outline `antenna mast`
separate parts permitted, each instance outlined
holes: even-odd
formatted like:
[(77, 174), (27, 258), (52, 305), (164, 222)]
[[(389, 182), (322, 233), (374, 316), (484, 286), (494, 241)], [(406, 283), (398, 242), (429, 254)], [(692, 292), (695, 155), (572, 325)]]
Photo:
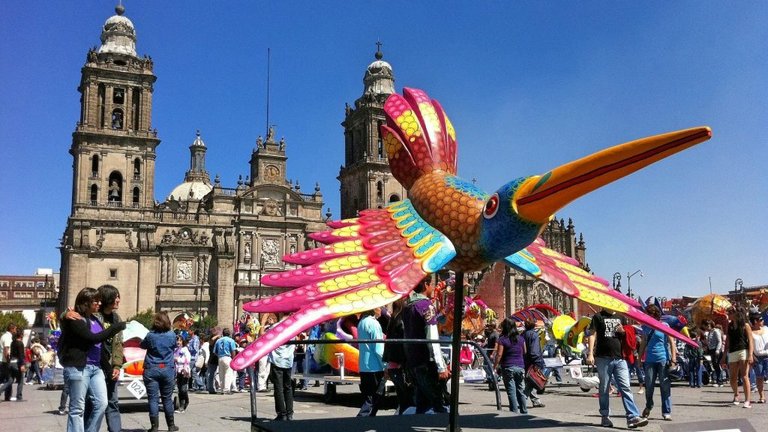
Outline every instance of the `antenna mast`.
[(271, 50), (272, 49), (268, 48), (267, 53), (267, 80), (266, 103), (266, 126), (265, 133), (268, 133), (270, 125), (269, 119), (270, 97), (270, 84), (271, 54)]

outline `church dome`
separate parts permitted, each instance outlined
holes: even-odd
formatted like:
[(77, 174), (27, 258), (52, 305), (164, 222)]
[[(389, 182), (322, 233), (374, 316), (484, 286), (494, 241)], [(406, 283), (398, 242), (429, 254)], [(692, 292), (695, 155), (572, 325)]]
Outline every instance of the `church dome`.
[(136, 34), (134, 26), (131, 20), (123, 16), (125, 9), (122, 5), (118, 5), (115, 9), (116, 15), (108, 18), (103, 27), (101, 38), (102, 44), (98, 51), (100, 53), (113, 53), (133, 56), (137, 56), (135, 48), (136, 38)]
[(211, 185), (202, 181), (185, 181), (174, 188), (167, 198), (168, 200), (187, 201), (199, 201), (213, 189)]
[(363, 94), (382, 95), (389, 95), (395, 93), (394, 82), (394, 75), (392, 67), (389, 63), (383, 60), (383, 54), (379, 48), (375, 55), (375, 60), (367, 67), (364, 79), (365, 89)]

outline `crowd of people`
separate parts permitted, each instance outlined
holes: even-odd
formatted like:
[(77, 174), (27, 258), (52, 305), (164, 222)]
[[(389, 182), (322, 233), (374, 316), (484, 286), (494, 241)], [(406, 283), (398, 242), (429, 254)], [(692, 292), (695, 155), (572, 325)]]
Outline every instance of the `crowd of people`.
[[(768, 331), (761, 314), (739, 305), (729, 308), (726, 329), (708, 319), (688, 329), (698, 346), (687, 346), (650, 327), (629, 325), (624, 317), (605, 309), (594, 315), (585, 335), (584, 362), (597, 368), (600, 426), (613, 427), (609, 403), (611, 394), (619, 393), (629, 429), (646, 426), (655, 406), (655, 388), (659, 388), (662, 420), (672, 420), (672, 379), (685, 379), (693, 389), (706, 385), (718, 387), (729, 381), (733, 394), (732, 402), (745, 408), (765, 403), (764, 383), (768, 377)], [(174, 415), (186, 412), (190, 402), (189, 392), (224, 394), (247, 391), (248, 385), (263, 393), (273, 386), (276, 421), (294, 420), (293, 393), (298, 388), (307, 389), (307, 380), (297, 382), (291, 377), (294, 370), (302, 371), (315, 348), (312, 344), (284, 344), (257, 363), (237, 373), (230, 366), (233, 357), (282, 318), (272, 315), (249, 337), (244, 325), (234, 336), (229, 328), (215, 329), (212, 334), (199, 334), (194, 327), (182, 332), (173, 330), (167, 313), (154, 313), (150, 330), (139, 346), (146, 350), (143, 366), (143, 379), (148, 399), (150, 432), (157, 432), (161, 410), (168, 430), (177, 431)], [(81, 289), (72, 308), (62, 315), (57, 357), (63, 369), (64, 383), (59, 413), (67, 415), (67, 431), (99, 431), (105, 419), (109, 432), (122, 430), (117, 385), (124, 363), (122, 332), (127, 325), (118, 314), (121, 293), (112, 285)], [(450, 399), (446, 383), (450, 375), (447, 359), (439, 344), (375, 343), (358, 343), (360, 388), (363, 401), (357, 416), (375, 416), (380, 408), (390, 380), (397, 395), (397, 414), (447, 412)], [(498, 374), (506, 392), (510, 411), (526, 415), (530, 407), (544, 407), (531, 371), (545, 371), (545, 353), (535, 319), (519, 322), (510, 317), (499, 322), (489, 321), (481, 332), (464, 334), (464, 338), (479, 342), (491, 362), (483, 362), (464, 345), (460, 354), (461, 367), (484, 369), (490, 389), (495, 389)], [(313, 339), (348, 320), (354, 325), (354, 339), (444, 339), (438, 332), (438, 313), (431, 298), (430, 285), (422, 281), (409, 296), (392, 303), (390, 312), (380, 307), (340, 321), (321, 324), (297, 337)], [(41, 367), (51, 364), (53, 351), (34, 336), (25, 347), (21, 330), (11, 323), (1, 337), (2, 359), (0, 390), (6, 401), (23, 400), (24, 383), (42, 382)], [(648, 304), (646, 314), (662, 322), (662, 311), (657, 304)], [(639, 384), (636, 397), (632, 390), (630, 375), (634, 374)], [(644, 407), (641, 412), (636, 398), (644, 394)], [(174, 391), (178, 393), (178, 406), (174, 406)]]

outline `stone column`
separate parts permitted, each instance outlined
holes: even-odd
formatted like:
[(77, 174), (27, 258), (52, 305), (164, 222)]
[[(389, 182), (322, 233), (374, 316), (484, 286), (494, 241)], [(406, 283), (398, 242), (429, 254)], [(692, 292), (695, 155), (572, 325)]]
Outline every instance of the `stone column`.
[(137, 298), (136, 306), (137, 308), (136, 312), (140, 312), (149, 309), (156, 310), (156, 301), (157, 283), (156, 276), (158, 272), (159, 260), (159, 256), (147, 255), (139, 255), (136, 292)]
[(231, 327), (233, 325), (235, 317), (234, 312), (234, 306), (235, 296), (234, 283), (235, 277), (234, 272), (236, 267), (234, 261), (234, 257), (217, 257), (217, 267), (218, 267), (216, 284), (217, 286), (217, 292), (215, 309), (219, 325), (223, 327)]

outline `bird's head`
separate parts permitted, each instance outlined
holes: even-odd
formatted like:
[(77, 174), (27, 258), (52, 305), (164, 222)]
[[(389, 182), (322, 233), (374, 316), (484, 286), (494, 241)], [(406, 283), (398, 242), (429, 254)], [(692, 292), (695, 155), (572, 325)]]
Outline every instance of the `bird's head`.
[(705, 141), (711, 137), (711, 130), (707, 127), (697, 127), (644, 138), (615, 146), (560, 166), (544, 174), (515, 180), (504, 185), (486, 200), (482, 216), (481, 241), (484, 254), (488, 261), (500, 260), (522, 249), (532, 242), (559, 210), (575, 199), (666, 157)]

